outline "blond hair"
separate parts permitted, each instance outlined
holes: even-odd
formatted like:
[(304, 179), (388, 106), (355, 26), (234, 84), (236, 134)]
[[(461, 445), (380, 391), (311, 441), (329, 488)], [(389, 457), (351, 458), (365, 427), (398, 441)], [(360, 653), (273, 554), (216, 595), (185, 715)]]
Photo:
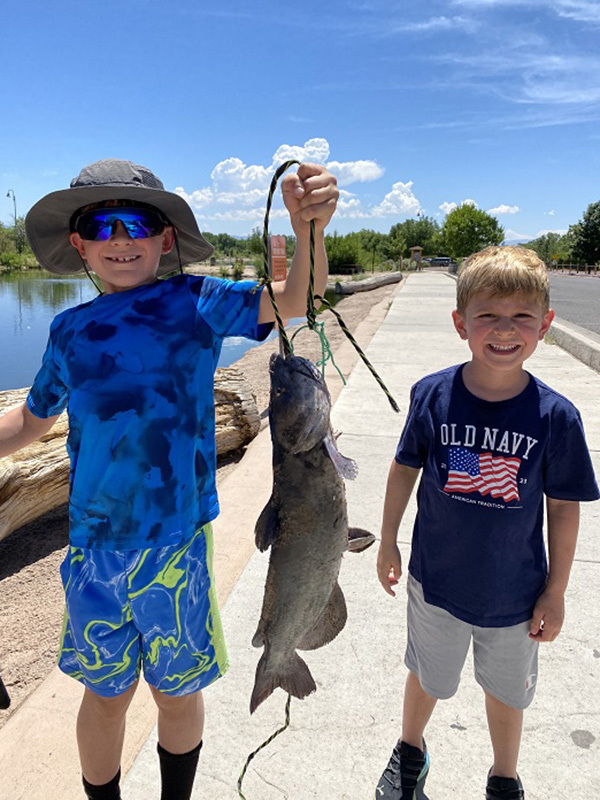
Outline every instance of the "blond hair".
[(516, 294), (521, 294), (540, 303), (545, 314), (549, 307), (549, 280), (546, 266), (534, 251), (520, 246), (490, 246), (474, 254), (464, 261), (459, 272), (457, 283), (457, 310), (463, 314), (468, 303), (475, 295), (484, 294), (494, 297), (506, 297)]

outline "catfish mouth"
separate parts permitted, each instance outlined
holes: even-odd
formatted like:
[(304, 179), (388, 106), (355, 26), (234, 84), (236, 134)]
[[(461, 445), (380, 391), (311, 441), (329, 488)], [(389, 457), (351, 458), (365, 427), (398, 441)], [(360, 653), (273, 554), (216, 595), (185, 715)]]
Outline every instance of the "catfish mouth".
[(275, 353), (271, 355), (269, 368), (271, 381), (271, 385), (278, 388), (283, 391), (289, 390), (294, 380), (294, 373), (314, 382), (326, 395), (329, 402), (331, 402), (329, 391), (321, 373), (317, 367), (310, 361), (302, 357), (291, 354), (285, 356)]
[(310, 450), (326, 438), (330, 426), (329, 419), (331, 400), (327, 387), (317, 367), (308, 360), (291, 354), (284, 357), (278, 354), (272, 354), (270, 364), (271, 389), (269, 411), (271, 427), (274, 437), (283, 448), (292, 453), (298, 453)]

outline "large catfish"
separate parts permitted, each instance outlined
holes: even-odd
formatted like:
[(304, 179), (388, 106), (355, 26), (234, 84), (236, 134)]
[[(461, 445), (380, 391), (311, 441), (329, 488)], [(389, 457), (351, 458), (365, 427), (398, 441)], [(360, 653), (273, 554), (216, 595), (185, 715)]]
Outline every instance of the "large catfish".
[(315, 649), (331, 642), (344, 627), (347, 618), (346, 603), (337, 579), (343, 553), (348, 549), (360, 551), (374, 542), (372, 534), (359, 529), (348, 530), (345, 493), (342, 477), (356, 477), (356, 464), (338, 453), (332, 433), (330, 419), (331, 402), (329, 393), (318, 369), (308, 360), (292, 355), (272, 355), (270, 363), (271, 383), (269, 417), (273, 450), (273, 488), (271, 497), (257, 521), (255, 531), (257, 547), (262, 551), (272, 547), (261, 616), (252, 645), (265, 648), (258, 664), (250, 706), (251, 713), (278, 687), (301, 699), (317, 689), (308, 667), (296, 651)]

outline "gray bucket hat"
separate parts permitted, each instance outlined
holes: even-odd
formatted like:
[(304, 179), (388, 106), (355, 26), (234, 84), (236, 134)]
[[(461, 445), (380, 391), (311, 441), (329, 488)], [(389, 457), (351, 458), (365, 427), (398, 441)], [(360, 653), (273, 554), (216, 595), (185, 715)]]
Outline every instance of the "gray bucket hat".
[[(71, 181), (70, 188), (50, 193), (37, 202), (28, 212), (25, 222), (27, 238), (38, 261), (47, 270), (62, 275), (78, 273), (84, 270), (82, 259), (69, 240), (71, 218), (78, 209), (89, 204), (116, 199), (124, 199), (141, 202), (154, 206), (163, 213), (176, 230), (182, 265), (203, 260), (211, 255), (215, 249), (202, 236), (191, 208), (183, 198), (176, 194), (165, 190), (161, 181), (147, 168), (124, 160), (106, 159), (84, 167), (76, 178)], [(158, 272), (160, 276), (177, 268), (180, 264), (175, 247), (170, 253), (162, 255)]]

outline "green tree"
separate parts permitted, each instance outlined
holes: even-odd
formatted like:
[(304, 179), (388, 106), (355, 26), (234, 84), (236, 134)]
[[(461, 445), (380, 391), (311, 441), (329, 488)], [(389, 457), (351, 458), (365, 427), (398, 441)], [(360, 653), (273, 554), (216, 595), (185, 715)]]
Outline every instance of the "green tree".
[(255, 227), (247, 241), (249, 248), (251, 254), (257, 256), (263, 256), (264, 250), (263, 237), (261, 228)]
[(234, 256), (245, 249), (243, 241), (226, 233), (220, 233), (216, 234), (208, 232), (204, 232), (203, 236), (215, 249), (216, 256)]
[(359, 267), (361, 264), (361, 252), (360, 239), (356, 233), (343, 236), (334, 231), (333, 235), (329, 235), (325, 237), (325, 245), (329, 263), (330, 272), (335, 273), (339, 268), (350, 267)]
[(484, 211), (468, 204), (457, 207), (447, 215), (442, 230), (442, 232), (446, 253), (454, 258), (463, 258), (487, 246), (501, 244), (504, 238), (504, 230), (497, 219)]
[(6, 228), (0, 221), (0, 253), (8, 252), (14, 250), (14, 237), (11, 228)]
[(217, 236), (218, 248), (219, 252), (227, 256), (233, 256), (240, 250), (240, 240), (226, 233), (219, 233)]
[(524, 246), (535, 251), (543, 261), (549, 264), (555, 259), (559, 261), (569, 261), (571, 257), (572, 243), (568, 234), (564, 235), (556, 232), (549, 232), (525, 244)]
[(405, 243), (402, 255), (409, 256), (411, 247), (419, 246), (422, 247), (425, 254), (435, 254), (439, 251), (440, 233), (440, 227), (435, 219), (428, 217), (422, 217), (415, 219), (408, 219), (401, 223), (398, 223), (391, 228), (389, 234), (392, 238), (398, 240), (403, 239)]
[(573, 246), (572, 250), (574, 259), (580, 262), (588, 264), (595, 264), (600, 261), (600, 201), (589, 205), (583, 216), (583, 219), (570, 227), (569, 232), (572, 238)]
[(289, 260), (293, 257), (296, 247), (296, 237), (293, 235), (286, 235), (286, 255)]
[(385, 234), (369, 229), (363, 229), (356, 234), (362, 251), (361, 261), (364, 265), (368, 265), (374, 271), (375, 264), (380, 262), (382, 257), (383, 252), (382, 247), (383, 243), (386, 238)]
[(408, 254), (407, 244), (406, 239), (398, 226), (394, 226), (382, 242), (381, 247), (382, 252), (385, 258), (397, 262), (405, 253)]

